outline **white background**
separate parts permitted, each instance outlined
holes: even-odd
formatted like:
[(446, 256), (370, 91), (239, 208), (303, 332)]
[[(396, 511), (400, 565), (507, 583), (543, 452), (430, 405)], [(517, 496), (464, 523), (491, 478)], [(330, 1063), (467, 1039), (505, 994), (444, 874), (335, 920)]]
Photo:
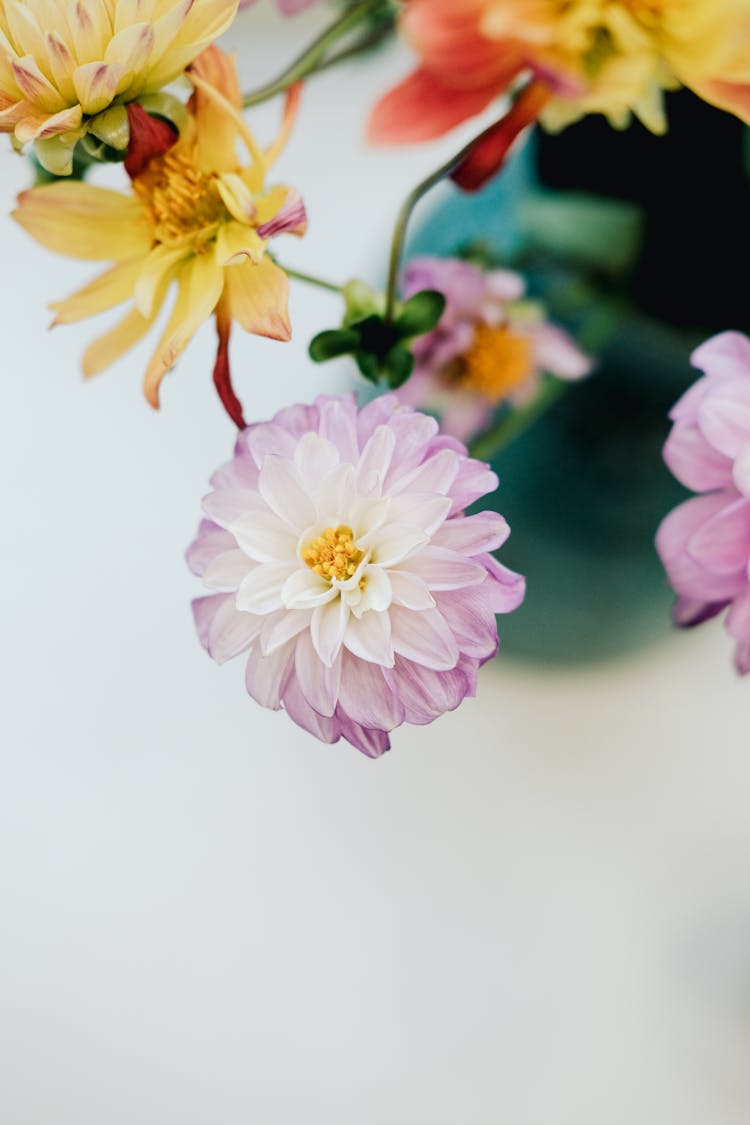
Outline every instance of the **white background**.
[[(750, 756), (747, 691), (730, 669), (730, 643), (717, 625), (594, 671), (529, 670), (502, 658), (482, 673), (479, 698), (429, 728), (400, 730), (386, 759), (371, 763), (347, 746), (325, 747), (245, 696), (241, 662), (217, 669), (197, 645), (187, 603), (198, 587), (182, 563), (209, 474), (229, 454), (233, 435), (210, 386), (214, 333), (206, 326), (163, 389), (164, 409), (155, 415), (139, 395), (147, 346), (86, 386), (78, 376), (78, 355), (99, 324), (46, 331), (45, 303), (74, 289), (97, 269), (43, 252), (7, 219), (1, 223), (2, 676), (0, 791), (0, 1121), (5, 1125), (744, 1125), (750, 1116)], [(302, 188), (312, 220), (308, 238), (279, 247), (288, 263), (339, 278), (383, 270), (387, 227), (406, 189), (456, 145), (456, 137), (416, 151), (367, 151), (362, 138), (366, 108), (407, 62), (404, 53), (342, 68), (309, 83), (297, 132), (278, 175)], [(291, 305), (296, 339), (287, 346), (236, 336), (233, 353), (238, 389), (252, 418), (345, 383), (346, 369), (313, 368), (305, 358), (306, 340), (340, 312), (335, 298), (296, 287)], [(242, 15), (226, 42), (240, 46), (245, 86), (256, 85), (296, 52), (326, 15), (319, 11), (281, 25), (263, 5)], [(26, 165), (1, 147), (0, 178), (6, 207), (27, 181)], [(252, 118), (269, 136), (276, 106)]]

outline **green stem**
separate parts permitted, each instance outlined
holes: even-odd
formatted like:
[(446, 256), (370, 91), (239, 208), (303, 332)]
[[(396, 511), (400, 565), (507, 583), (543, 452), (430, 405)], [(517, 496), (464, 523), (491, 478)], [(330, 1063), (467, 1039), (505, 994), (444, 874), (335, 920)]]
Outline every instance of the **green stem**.
[(536, 421), (544, 413), (562, 398), (572, 384), (548, 375), (532, 402), (508, 412), (492, 427), (470, 444), (470, 455), (481, 461), (489, 461), (505, 448)]
[(385, 316), (387, 322), (392, 322), (394, 316), (399, 272), (408, 223), (415, 206), (431, 189), (448, 176), (469, 156), (485, 129), (459, 151), (416, 186), (406, 198), (398, 214), (392, 237), (386, 295)]
[(336, 284), (315, 276), (286, 266), (277, 262), (276, 264), (291, 278), (330, 292), (338, 294), (342, 294), (342, 286)]
[(329, 48), (340, 38), (352, 29), (366, 16), (381, 4), (383, 0), (362, 0), (348, 10), (318, 36), (294, 62), (273, 81), (245, 95), (242, 102), (244, 108), (259, 104), (284, 91), (319, 68)]

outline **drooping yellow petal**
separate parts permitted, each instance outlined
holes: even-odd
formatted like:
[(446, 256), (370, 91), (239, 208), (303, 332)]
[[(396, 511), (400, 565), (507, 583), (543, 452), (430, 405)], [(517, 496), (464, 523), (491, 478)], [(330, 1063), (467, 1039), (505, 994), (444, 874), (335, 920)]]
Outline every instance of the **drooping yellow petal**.
[(50, 307), (56, 314), (53, 325), (73, 323), (112, 308), (132, 298), (135, 286), (143, 265), (141, 257), (120, 263), (96, 278), (66, 299), (50, 303)]
[(19, 207), (12, 213), (17, 222), (45, 247), (62, 254), (81, 259), (123, 261), (148, 252), (151, 244), (151, 236), (146, 213), (140, 201), (117, 192), (79, 182), (63, 181), (22, 192), (18, 198)]
[(153, 319), (143, 318), (136, 308), (132, 308), (115, 327), (94, 341), (84, 353), (82, 364), (84, 376), (88, 378), (95, 376), (107, 368), (138, 342), (148, 331), (153, 323)]
[(190, 243), (186, 243), (177, 246), (163, 245), (156, 246), (141, 263), (141, 268), (134, 291), (136, 305), (143, 316), (149, 317), (158, 310), (164, 300), (168, 286), (175, 277), (179, 267), (190, 255)]
[(190, 260), (182, 270), (178, 280), (178, 291), (176, 301), (167, 325), (147, 368), (144, 378), (144, 393), (150, 404), (157, 409), (159, 404), (159, 387), (164, 375), (171, 369), (200, 326), (213, 312), (221, 296), (224, 285), (224, 272), (216, 261), (213, 253), (205, 253)]
[(248, 259), (244, 263), (228, 266), (225, 272), (227, 292), (232, 317), (248, 332), (282, 341), (288, 341), (291, 337), (291, 327), (288, 314), (288, 297), (289, 285), (287, 276), (270, 258), (266, 257), (257, 264)]

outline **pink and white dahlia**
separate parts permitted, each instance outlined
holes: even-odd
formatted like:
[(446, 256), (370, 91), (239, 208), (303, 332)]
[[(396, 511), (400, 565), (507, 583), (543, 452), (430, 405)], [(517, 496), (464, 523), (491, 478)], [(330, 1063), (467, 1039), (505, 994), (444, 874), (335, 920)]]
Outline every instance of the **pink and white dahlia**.
[(750, 339), (736, 332), (725, 332), (707, 341), (694, 352), (690, 361), (706, 373), (678, 401), (670, 415), (674, 424), (664, 449), (664, 459), (677, 480), (700, 494), (678, 506), (664, 519), (656, 535), (656, 546), (678, 599), (673, 613), (677, 626), (694, 626), (728, 609), (726, 628), (736, 641), (735, 664), (741, 675), (750, 672)]
[(389, 750), (388, 732), (405, 721), (425, 725), (475, 692), (477, 669), (497, 651), (496, 614), (514, 610), (524, 598), (524, 579), (499, 564), (491, 554), (510, 534), (505, 519), (491, 511), (467, 516), (465, 508), (497, 487), (497, 476), (484, 464), (470, 458), (459, 441), (439, 434), (435, 420), (401, 405), (393, 394), (379, 398), (358, 411), (353, 395), (284, 408), (269, 422), (251, 426), (240, 433), (233, 459), (217, 471), (203, 505), (206, 515), (187, 554), (190, 567), (213, 592), (192, 603), (200, 642), (218, 663), (247, 653), (247, 691), (262, 706), (285, 710), (296, 723), (327, 743), (343, 737), (370, 758)]
[(593, 364), (567, 333), (548, 321), (540, 304), (525, 299), (525, 280), (511, 270), (484, 271), (461, 259), (424, 256), (413, 259), (404, 271), (403, 294), (407, 298), (423, 289), (436, 289), (446, 297), (446, 307), (437, 328), (414, 341), (415, 372), (399, 392), (400, 400), (417, 407), (427, 406), (440, 412), (443, 430), (467, 441), (486, 426), (502, 401), (519, 405), (534, 397), (544, 371), (566, 380), (577, 380), (590, 373)]
[[(297, 14), (312, 6), (318, 0), (276, 0), (276, 5), (282, 15), (288, 16)], [(240, 0), (239, 6), (239, 10), (243, 10), (253, 5), (257, 0)]]

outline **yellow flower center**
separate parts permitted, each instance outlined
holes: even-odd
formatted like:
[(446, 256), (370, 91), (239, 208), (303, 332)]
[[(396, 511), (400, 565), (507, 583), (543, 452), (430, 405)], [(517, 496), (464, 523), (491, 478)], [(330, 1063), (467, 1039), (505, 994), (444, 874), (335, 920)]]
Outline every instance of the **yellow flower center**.
[(532, 370), (533, 362), (531, 342), (525, 337), (515, 333), (507, 327), (493, 327), (478, 324), (472, 346), (457, 362), (449, 374), (458, 381), (463, 389), (479, 394), (494, 402), (498, 402), (516, 390), (528, 377)]
[(302, 559), (313, 571), (329, 581), (344, 581), (353, 576), (362, 558), (362, 553), (354, 543), (352, 529), (345, 525), (340, 525), (336, 528), (329, 527), (319, 536), (311, 540), (302, 548), (301, 555)]
[(175, 243), (194, 236), (196, 240), (195, 251), (200, 253), (214, 234), (217, 224), (230, 216), (219, 194), (214, 177), (203, 173), (198, 168), (195, 156), (172, 150), (150, 161), (144, 170), (133, 182), (133, 189), (146, 207), (153, 230), (155, 241), (161, 243)]

